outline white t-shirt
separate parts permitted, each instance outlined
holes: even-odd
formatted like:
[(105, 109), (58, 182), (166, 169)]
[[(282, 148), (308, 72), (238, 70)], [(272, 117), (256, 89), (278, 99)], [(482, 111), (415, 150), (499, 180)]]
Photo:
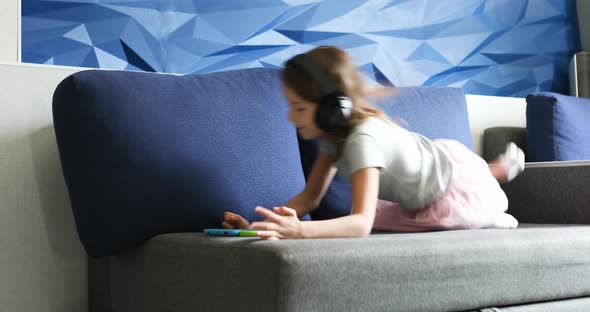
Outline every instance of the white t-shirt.
[[(380, 174), (379, 199), (400, 203), (403, 208), (421, 208), (435, 201), (445, 190), (452, 176), (453, 168), (451, 162), (437, 144), (422, 135), (409, 131), (394, 124), (374, 117), (369, 117), (353, 129), (343, 145), (341, 155), (334, 164), (337, 168), (340, 175), (350, 181), (353, 173), (358, 170), (370, 167), (381, 167)], [(335, 145), (328, 140), (320, 140), (319, 148), (320, 152), (334, 157), (338, 155)]]

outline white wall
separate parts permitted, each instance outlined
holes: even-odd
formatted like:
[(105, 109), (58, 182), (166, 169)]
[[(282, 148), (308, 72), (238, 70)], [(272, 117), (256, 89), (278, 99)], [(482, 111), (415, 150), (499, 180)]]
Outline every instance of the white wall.
[(470, 126), (474, 145), (474, 151), (481, 155), (482, 153), (482, 141), (483, 131), (488, 128), (498, 126), (521, 127), (526, 127), (526, 100), (522, 98), (503, 97), (475, 95), (468, 94), (466, 97)]
[(590, 52), (590, 0), (577, 0), (578, 19), (580, 28), (580, 33), (582, 45), (582, 50)]
[(19, 46), (18, 42), (19, 38), (20, 16), (20, 0), (0, 0), (0, 62), (17, 62), (19, 58), (18, 54)]
[(77, 237), (66, 188), (59, 161), (52, 121), (51, 102), (53, 92), (58, 82), (78, 69), (66, 68), (53, 68), (41, 65), (0, 65), (0, 311), (21, 312), (84, 312), (88, 310), (86, 255)]

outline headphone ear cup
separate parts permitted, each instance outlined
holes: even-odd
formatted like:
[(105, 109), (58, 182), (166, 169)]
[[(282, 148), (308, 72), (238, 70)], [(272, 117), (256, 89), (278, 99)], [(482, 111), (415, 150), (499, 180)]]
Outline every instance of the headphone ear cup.
[[(316, 122), (319, 128), (327, 132), (333, 132), (345, 130), (349, 128), (349, 120), (351, 105), (352, 105), (350, 101), (347, 97), (342, 97), (331, 94), (324, 97), (319, 101), (315, 116)], [(348, 101), (343, 104), (342, 101)]]
[(331, 114), (330, 109), (330, 105), (322, 98), (318, 103), (315, 116), (315, 120), (318, 127), (319, 128), (324, 131), (328, 132), (332, 132), (330, 125), (330, 116)]

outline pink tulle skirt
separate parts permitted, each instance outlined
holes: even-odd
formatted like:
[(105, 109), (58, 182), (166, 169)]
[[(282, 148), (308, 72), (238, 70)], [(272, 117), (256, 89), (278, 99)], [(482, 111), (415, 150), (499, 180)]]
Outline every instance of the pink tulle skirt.
[(459, 229), (496, 228), (517, 228), (518, 220), (505, 212), (508, 207), (508, 199), (496, 180), (492, 175), (486, 162), (459, 142), (452, 140), (436, 140), (435, 142), (442, 148), (453, 164), (453, 177), (444, 193), (433, 203), (421, 209), (415, 210), (403, 209), (396, 203), (380, 200), (378, 202), (375, 221), (373, 226), (374, 230), (410, 232)]

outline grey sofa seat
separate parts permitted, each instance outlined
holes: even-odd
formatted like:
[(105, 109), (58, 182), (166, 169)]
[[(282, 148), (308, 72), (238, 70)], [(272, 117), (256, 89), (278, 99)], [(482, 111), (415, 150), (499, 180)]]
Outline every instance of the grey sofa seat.
[(528, 164), (524, 173), (504, 187), (510, 202), (508, 211), (521, 222), (519, 229), (507, 230), (490, 229), (420, 233), (376, 233), (366, 238), (263, 241), (257, 239), (207, 237), (199, 233), (177, 233), (156, 236), (141, 246), (117, 256), (89, 260), (90, 309), (95, 312), (146, 311), (354, 311), (469, 311), (495, 307), (518, 309), (532, 304), (547, 307), (546, 311), (562, 311), (565, 306), (587, 307), (589, 301), (571, 299), (590, 297), (590, 224), (590, 192), (587, 186), (590, 181), (590, 161), (543, 164)]
[[(590, 161), (528, 163), (525, 172), (503, 187), (509, 199), (509, 212), (520, 221), (519, 229), (507, 230), (489, 229), (420, 233), (375, 233), (366, 238), (263, 241), (257, 239), (207, 237), (199, 233), (181, 233), (158, 235), (141, 246), (120, 255), (97, 259), (89, 258), (89, 274), (90, 306), (92, 312), (149, 311), (385, 311), (590, 311), (590, 188)], [(502, 141), (496, 145), (496, 150), (504, 146)]]
[(106, 311), (388, 311), (461, 311), (496, 306), (590, 296), (590, 226), (529, 224), (514, 230), (481, 230), (437, 232), (413, 234), (399, 233), (375, 234), (363, 239), (332, 239), (265, 241), (249, 238), (230, 238), (208, 237), (198, 233), (184, 233), (160, 235), (138, 248), (119, 256), (101, 260), (103, 269), (110, 279), (102, 291), (111, 298), (94, 298), (109, 306)]

